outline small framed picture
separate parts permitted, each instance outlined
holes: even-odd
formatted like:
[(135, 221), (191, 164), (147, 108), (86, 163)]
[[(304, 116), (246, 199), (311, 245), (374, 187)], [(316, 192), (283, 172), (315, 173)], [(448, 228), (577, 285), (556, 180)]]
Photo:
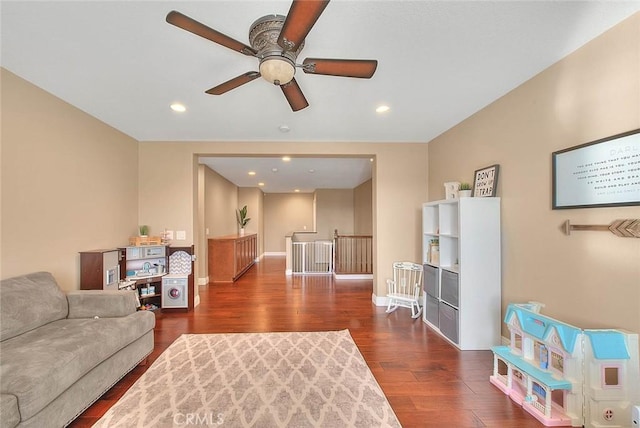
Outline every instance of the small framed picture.
[(496, 192), (499, 172), (499, 165), (495, 164), (475, 171), (474, 176), (473, 197), (492, 197), (496, 196)]

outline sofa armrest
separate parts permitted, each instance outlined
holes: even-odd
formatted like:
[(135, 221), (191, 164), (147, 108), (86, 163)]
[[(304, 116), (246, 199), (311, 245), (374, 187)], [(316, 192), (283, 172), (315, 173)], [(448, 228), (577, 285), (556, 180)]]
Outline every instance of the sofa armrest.
[(17, 403), (17, 398), (15, 395), (2, 393), (0, 396), (0, 414), (2, 417), (2, 427), (10, 428), (14, 427), (18, 425), (20, 421), (20, 415)]
[(123, 317), (136, 312), (137, 306), (136, 292), (132, 290), (114, 291), (92, 290), (77, 290), (66, 293), (69, 306), (68, 318), (92, 318), (96, 317), (105, 318)]

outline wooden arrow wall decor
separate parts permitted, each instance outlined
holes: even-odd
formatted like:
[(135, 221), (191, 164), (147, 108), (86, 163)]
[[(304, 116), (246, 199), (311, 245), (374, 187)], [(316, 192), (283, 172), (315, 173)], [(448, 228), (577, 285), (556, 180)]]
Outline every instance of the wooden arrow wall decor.
[(609, 231), (620, 237), (640, 238), (640, 219), (624, 219), (620, 220), (616, 220), (608, 225), (574, 225), (570, 224), (570, 220), (566, 220), (563, 226), (564, 233), (569, 236), (572, 230), (584, 231), (588, 230), (593, 231)]

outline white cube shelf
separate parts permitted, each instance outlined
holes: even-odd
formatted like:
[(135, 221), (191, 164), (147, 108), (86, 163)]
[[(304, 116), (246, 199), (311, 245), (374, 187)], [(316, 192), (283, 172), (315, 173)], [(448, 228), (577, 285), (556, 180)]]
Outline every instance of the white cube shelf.
[[(435, 296), (425, 292), (425, 309), (423, 313), (423, 321), (461, 350), (486, 350), (501, 343), (501, 275), (500, 198), (462, 198), (423, 203), (423, 264), (437, 268), (437, 292)], [(439, 259), (434, 262), (429, 258), (429, 244), (435, 238), (439, 243)], [(441, 287), (446, 287), (444, 294)], [(443, 285), (442, 277), (446, 278)]]

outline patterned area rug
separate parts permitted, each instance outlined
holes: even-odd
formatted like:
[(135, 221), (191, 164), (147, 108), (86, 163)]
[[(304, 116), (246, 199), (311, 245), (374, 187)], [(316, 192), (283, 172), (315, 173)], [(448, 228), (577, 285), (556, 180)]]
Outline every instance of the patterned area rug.
[(192, 426), (265, 427), (401, 427), (396, 416), (347, 330), (322, 332), (206, 334), (182, 335), (161, 355), (113, 407), (96, 423), (93, 427), (188, 427)]

